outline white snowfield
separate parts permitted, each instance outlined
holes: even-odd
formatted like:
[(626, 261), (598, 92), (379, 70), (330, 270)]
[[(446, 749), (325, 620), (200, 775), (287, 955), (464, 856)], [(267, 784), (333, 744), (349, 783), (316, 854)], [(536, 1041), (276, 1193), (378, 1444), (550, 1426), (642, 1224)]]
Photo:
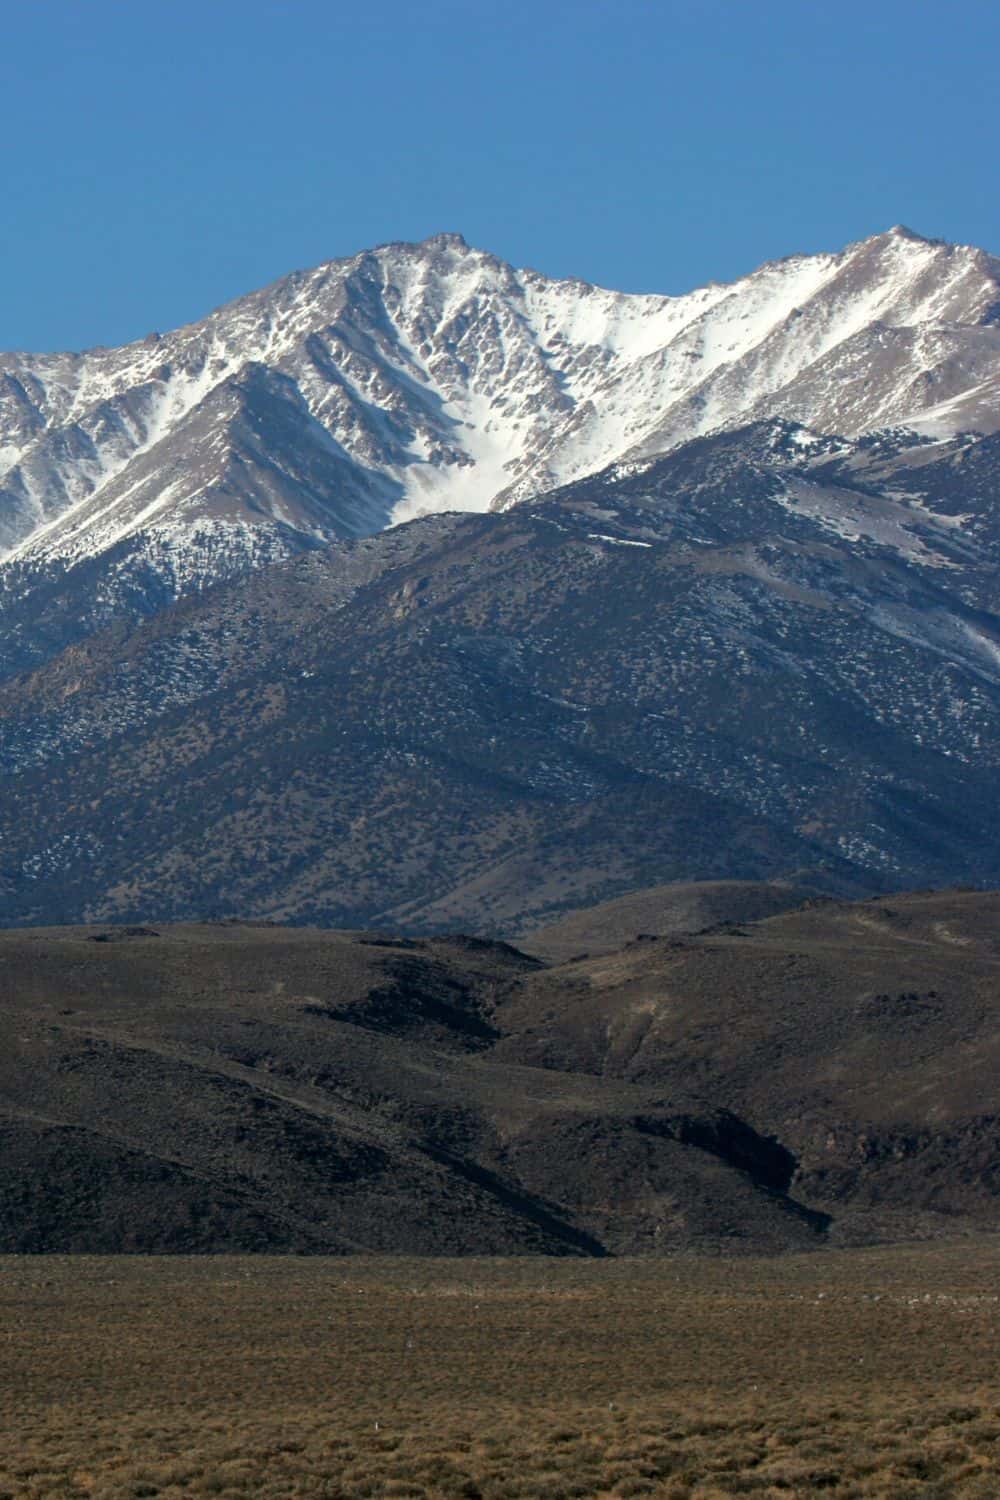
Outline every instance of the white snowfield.
[(798, 256), (768, 264), (732, 285), (711, 285), (680, 297), (626, 294), (518, 270), (448, 234), (416, 244), (391, 244), (284, 279), (175, 332), (116, 349), (52, 355), (0, 354), (0, 557), (81, 559), (141, 532), (178, 553), (209, 524), (218, 543), (239, 549), (256, 528), (276, 547), (362, 534), (430, 512), (502, 508), (617, 462), (628, 467), (701, 434), (769, 415), (793, 419), (818, 432), (852, 436), (893, 425), (934, 434), (1000, 428), (1000, 262), (978, 249), (929, 241), (899, 228), (830, 255)]

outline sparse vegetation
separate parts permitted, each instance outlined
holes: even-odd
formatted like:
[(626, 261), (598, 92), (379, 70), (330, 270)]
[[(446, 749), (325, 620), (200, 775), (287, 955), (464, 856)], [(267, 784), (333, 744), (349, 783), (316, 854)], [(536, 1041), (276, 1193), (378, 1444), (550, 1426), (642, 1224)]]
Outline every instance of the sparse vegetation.
[[(505, 944), (466, 937), (405, 938), (236, 923), (108, 927), (0, 933), (0, 1252), (15, 1253), (597, 1254), (766, 1253), (955, 1236), (1000, 1229), (997, 984), (1000, 894), (943, 892), (856, 903), (821, 902), (752, 923), (716, 925), (701, 934), (626, 942), (619, 950), (548, 967)], [(723, 887), (744, 910), (752, 887)], [(614, 926), (627, 921), (628, 901), (615, 903)]]
[(611, 1261), (28, 1257), (0, 1260), (3, 1340), (0, 1494), (11, 1500), (178, 1500), (182, 1497), (350, 1500), (378, 1496), (431, 1500), (657, 1496), (701, 1500), (750, 1495), (772, 1500), (809, 1496), (991, 1500), (1000, 1492), (1000, 1397), (995, 1387), (998, 1317), (995, 1240), (981, 1239), (960, 1245), (858, 1251), (766, 1261)]

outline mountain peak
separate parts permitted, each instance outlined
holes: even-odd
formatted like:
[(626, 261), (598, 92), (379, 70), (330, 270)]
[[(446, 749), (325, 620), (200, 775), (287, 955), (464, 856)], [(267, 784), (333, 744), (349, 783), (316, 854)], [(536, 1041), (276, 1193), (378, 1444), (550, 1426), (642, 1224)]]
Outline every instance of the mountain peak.
[(924, 424), (925, 432), (996, 429), (1000, 372), (996, 335), (997, 282), (986, 256), (923, 249), (935, 243), (901, 225), (838, 255), (799, 256), (769, 264), (736, 282), (672, 297), (624, 293), (513, 268), (449, 230), (416, 242), (396, 242), (283, 279), (159, 340), (77, 356), (0, 357), (0, 546), (53, 556), (90, 556), (135, 533), (168, 523), (183, 547), (195, 519), (273, 528), (310, 546), (336, 535), (359, 536), (430, 512), (499, 510), (617, 462), (645, 458), (712, 431), (775, 416), (848, 437), (880, 427)]
[(888, 235), (893, 238), (925, 244), (944, 244), (944, 241), (923, 235), (904, 224), (896, 224), (889, 229)]
[(455, 231), (441, 231), (425, 238), (420, 245), (430, 248), (449, 248), (459, 250), (468, 250), (470, 247), (462, 234)]
[(348, 268), (365, 263), (372, 258), (381, 261), (407, 261), (440, 260), (446, 265), (451, 257), (482, 256), (487, 254), (469, 245), (464, 236), (456, 231), (440, 231), (419, 240), (399, 240), (382, 242), (351, 257), (328, 262), (327, 266), (336, 273), (340, 268)]

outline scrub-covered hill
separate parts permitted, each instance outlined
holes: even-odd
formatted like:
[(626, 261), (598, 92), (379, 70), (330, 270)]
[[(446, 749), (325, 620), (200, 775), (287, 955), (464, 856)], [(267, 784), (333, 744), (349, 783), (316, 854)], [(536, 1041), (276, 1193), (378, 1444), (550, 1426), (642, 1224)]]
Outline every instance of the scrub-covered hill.
[(220, 1250), (435, 1253), (655, 1254), (686, 1250), (770, 1252), (1000, 1227), (1000, 1161), (997, 895), (952, 892), (855, 903), (830, 902), (685, 938), (645, 938), (601, 956), (548, 966), (504, 944), (460, 937), (420, 939), (243, 925), (27, 930), (0, 934), (0, 1248), (6, 1251)]

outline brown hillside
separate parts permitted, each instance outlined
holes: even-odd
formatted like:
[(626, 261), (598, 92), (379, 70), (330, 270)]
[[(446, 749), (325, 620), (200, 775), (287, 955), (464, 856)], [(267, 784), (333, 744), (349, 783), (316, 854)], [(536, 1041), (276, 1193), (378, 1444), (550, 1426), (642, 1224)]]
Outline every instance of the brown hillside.
[(611, 953), (550, 967), (503, 944), (465, 938), (405, 939), (245, 925), (64, 929), (0, 933), (0, 1248), (9, 1251), (217, 1250), (380, 1251), (419, 1253), (665, 1253), (687, 1249), (776, 1251), (999, 1227), (1000, 895), (949, 893), (815, 906), (686, 938), (641, 939)]
[(613, 900), (571, 912), (546, 927), (528, 928), (518, 940), (525, 950), (549, 962), (562, 962), (586, 952), (591, 957), (611, 952), (642, 935), (664, 937), (690, 935), (721, 923), (756, 921), (801, 905), (816, 894), (811, 889), (781, 882), (745, 881), (677, 882), (629, 892)]

